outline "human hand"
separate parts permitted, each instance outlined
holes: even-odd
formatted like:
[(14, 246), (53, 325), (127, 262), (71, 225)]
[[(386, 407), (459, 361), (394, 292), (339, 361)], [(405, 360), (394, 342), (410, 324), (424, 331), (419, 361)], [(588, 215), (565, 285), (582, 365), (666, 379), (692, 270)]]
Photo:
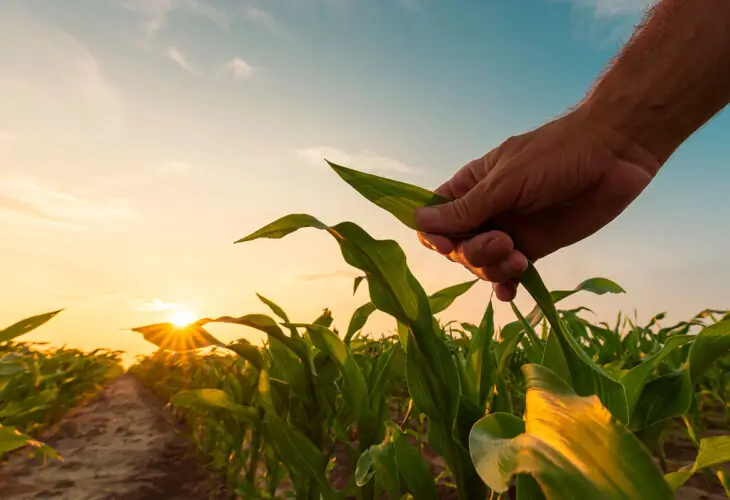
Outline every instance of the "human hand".
[[(588, 237), (616, 218), (647, 186), (661, 166), (651, 154), (610, 128), (576, 110), (523, 135), (512, 137), (484, 156), (465, 165), (448, 181), (437, 189), (437, 193), (453, 201), (436, 206), (418, 209), (415, 220), (421, 231), (417, 234), (422, 244), (463, 265), (478, 277), (492, 282), (498, 299), (509, 302), (515, 298), (519, 276), (527, 269), (528, 259), (534, 261)], [(446, 236), (471, 232), (485, 224), (498, 228), (462, 241), (450, 239)]]

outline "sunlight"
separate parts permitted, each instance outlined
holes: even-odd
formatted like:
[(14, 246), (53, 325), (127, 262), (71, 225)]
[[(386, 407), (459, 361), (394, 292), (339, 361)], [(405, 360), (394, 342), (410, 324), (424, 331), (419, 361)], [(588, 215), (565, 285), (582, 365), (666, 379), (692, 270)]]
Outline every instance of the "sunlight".
[(179, 327), (183, 327), (188, 325), (196, 321), (197, 317), (195, 313), (189, 310), (183, 309), (178, 309), (171, 313), (169, 317), (169, 322)]

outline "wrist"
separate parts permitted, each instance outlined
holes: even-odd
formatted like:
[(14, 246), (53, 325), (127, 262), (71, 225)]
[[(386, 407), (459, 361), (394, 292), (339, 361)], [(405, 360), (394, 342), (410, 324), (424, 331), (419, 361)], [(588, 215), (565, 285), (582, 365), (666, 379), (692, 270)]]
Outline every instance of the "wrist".
[(664, 144), (664, 138), (658, 134), (642, 133), (642, 127), (637, 127), (636, 122), (630, 123), (618, 113), (611, 109), (601, 110), (599, 106), (594, 106), (589, 100), (574, 109), (571, 113), (579, 123), (580, 130), (587, 131), (593, 134), (612, 151), (616, 158), (635, 164), (654, 177), (672, 153), (666, 153), (672, 147)]
[(643, 157), (643, 161), (655, 164), (657, 172), (663, 166), (685, 139), (672, 132), (672, 127), (661, 118), (661, 113), (651, 113), (653, 106), (649, 104), (640, 105), (636, 104), (627, 96), (603, 101), (600, 96), (594, 95), (579, 106), (577, 111), (587, 120), (602, 128), (607, 133), (613, 136), (615, 141), (625, 141), (631, 144), (635, 153)]

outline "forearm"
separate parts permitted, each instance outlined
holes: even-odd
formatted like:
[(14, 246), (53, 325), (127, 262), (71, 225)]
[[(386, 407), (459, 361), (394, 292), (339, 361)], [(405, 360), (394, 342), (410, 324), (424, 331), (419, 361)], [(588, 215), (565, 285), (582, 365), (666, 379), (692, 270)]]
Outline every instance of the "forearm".
[(663, 0), (654, 7), (615, 60), (578, 108), (589, 117), (611, 127), (652, 154), (661, 166), (684, 141), (730, 102), (730, 0)]

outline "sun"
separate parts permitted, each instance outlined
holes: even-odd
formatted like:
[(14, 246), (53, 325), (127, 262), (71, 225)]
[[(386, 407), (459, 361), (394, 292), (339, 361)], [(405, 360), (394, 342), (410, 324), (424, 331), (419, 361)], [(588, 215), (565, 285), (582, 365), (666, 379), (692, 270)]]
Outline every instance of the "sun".
[(169, 317), (169, 322), (179, 327), (183, 327), (188, 325), (196, 321), (197, 317), (194, 312), (186, 309), (178, 309), (171, 313)]

